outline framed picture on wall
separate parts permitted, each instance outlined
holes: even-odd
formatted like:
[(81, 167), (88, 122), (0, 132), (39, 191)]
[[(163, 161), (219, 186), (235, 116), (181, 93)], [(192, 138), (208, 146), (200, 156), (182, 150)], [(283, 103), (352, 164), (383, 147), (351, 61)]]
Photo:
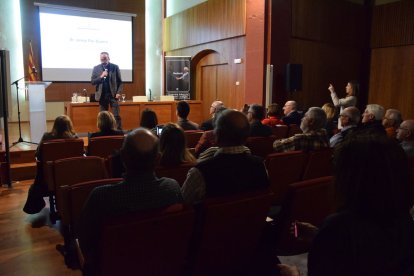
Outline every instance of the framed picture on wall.
[(173, 95), (175, 100), (190, 100), (191, 80), (191, 56), (165, 56), (165, 79), (166, 95)]

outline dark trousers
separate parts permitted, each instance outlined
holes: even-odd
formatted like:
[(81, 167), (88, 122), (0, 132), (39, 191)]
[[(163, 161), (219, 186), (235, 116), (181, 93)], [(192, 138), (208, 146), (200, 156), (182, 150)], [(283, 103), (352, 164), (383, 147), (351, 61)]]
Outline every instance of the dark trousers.
[(108, 111), (110, 105), (117, 124), (117, 128), (121, 130), (122, 130), (122, 121), (120, 116), (120, 112), (118, 100), (109, 93), (106, 93), (102, 95), (99, 101), (100, 107), (100, 111)]

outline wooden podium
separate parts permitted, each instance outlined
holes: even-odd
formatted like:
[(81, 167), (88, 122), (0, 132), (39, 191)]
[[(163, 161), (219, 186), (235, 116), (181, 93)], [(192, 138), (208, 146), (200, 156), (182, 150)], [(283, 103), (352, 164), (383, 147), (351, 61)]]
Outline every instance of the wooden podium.
[(43, 135), (47, 130), (46, 123), (46, 115), (45, 94), (45, 90), (52, 82), (31, 81), (26, 83), (28, 90), (29, 104), (30, 126), (31, 141), (35, 143), (39, 143)]

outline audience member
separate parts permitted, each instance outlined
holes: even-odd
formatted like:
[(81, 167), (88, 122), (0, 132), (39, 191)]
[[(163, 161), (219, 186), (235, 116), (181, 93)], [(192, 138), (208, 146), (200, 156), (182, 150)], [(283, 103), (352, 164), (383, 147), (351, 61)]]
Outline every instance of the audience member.
[(267, 137), (271, 135), (272, 131), (270, 127), (266, 125), (264, 125), (260, 122), (264, 119), (264, 113), (265, 111), (263, 106), (256, 104), (252, 104), (249, 109), (247, 117), (250, 124), (250, 136), (253, 137)]
[(248, 104), (244, 104), (241, 110), (239, 111), (241, 112), (247, 116), (248, 112), (248, 111), (250, 107)]
[(221, 101), (217, 101), (219, 100), (215, 101), (211, 104), (209, 114), (210, 112), (211, 118), (201, 124), (200, 129), (205, 131), (212, 130), (213, 130), (214, 126), (213, 125), (213, 119), (217, 110), (222, 107), (224, 107), (224, 103)]
[[(195, 149), (194, 153), (196, 157), (198, 157), (206, 150), (211, 147), (217, 146), (216, 145), (216, 136), (214, 130), (208, 130), (210, 131), (205, 131), (201, 136), (196, 146), (195, 145)], [(220, 107), (216, 110), (215, 115), (212, 122), (213, 126), (215, 126), (216, 121), (219, 116), (226, 108), (222, 106), (223, 107)]]
[(178, 120), (177, 124), (184, 130), (198, 130), (199, 128), (198, 124), (195, 123), (191, 121), (187, 118), (190, 112), (190, 105), (185, 101), (179, 101), (177, 104), (176, 108), (176, 112), (178, 119)]
[(328, 137), (332, 137), (334, 135), (334, 131), (337, 130), (338, 120), (337, 116), (336, 115), (336, 109), (332, 103), (325, 103), (322, 107), (323, 111), (325, 112), (327, 116), (327, 120), (324, 128), (327, 132)]
[(384, 126), (383, 127), (382, 122), (384, 115), (384, 108), (381, 106), (377, 104), (368, 104), (363, 114), (362, 115), (362, 125), (358, 128), (357, 132), (360, 133), (364, 132), (362, 133), (370, 134), (378, 136), (386, 135), (386, 132)]
[(43, 197), (48, 195), (48, 189), (47, 185), (43, 181), (43, 170), (42, 161), (41, 150), (43, 143), (49, 140), (59, 139), (63, 139), (78, 138), (73, 128), (71, 120), (68, 116), (64, 115), (59, 115), (55, 120), (51, 132), (44, 133), (38, 146), (35, 154), (36, 158), (39, 162), (37, 162), (37, 170), (35, 179), (29, 190), (28, 197), (25, 205), (23, 211), (29, 214), (34, 214), (39, 212), (44, 208), (45, 204)]
[(156, 127), (158, 125), (158, 121), (156, 113), (152, 110), (148, 108), (147, 108), (142, 111), (141, 116), (140, 123), (140, 127), (142, 127), (148, 129), (153, 133), (157, 136), (157, 132)]
[(269, 105), (267, 109), (267, 117), (261, 121), (263, 125), (268, 125), (272, 127), (274, 127), (278, 125), (284, 125), (284, 122), (280, 119), (281, 115), (281, 110), (280, 106), (276, 103), (273, 103)]
[(388, 137), (391, 138), (395, 139), (396, 137), (396, 132), (402, 121), (402, 117), (400, 111), (396, 109), (387, 109), (383, 118), (382, 123), (384, 127)]
[[(369, 135), (362, 135), (349, 138), (337, 150), (335, 154), (335, 175), (336, 189), (339, 207), (337, 212), (326, 219), (313, 241), (308, 257), (308, 275), (414, 275), (414, 222), (409, 212), (414, 203), (413, 196), (413, 187), (410, 182), (410, 178), (407, 160), (402, 149), (393, 140), (387, 139), (385, 135), (380, 137)], [(286, 271), (282, 271), (282, 275), (296, 275)]]
[(283, 124), (289, 125), (291, 124), (300, 125), (302, 117), (302, 116), (297, 110), (297, 103), (294, 101), (287, 101), (284, 106), (283, 108), (283, 112), (285, 116), (281, 119), (285, 123)]
[(185, 202), (190, 203), (195, 203), (207, 198), (235, 194), (243, 192), (267, 187), (269, 183), (265, 167), (261, 158), (249, 154), (249, 149), (244, 146), (250, 130), (249, 124), (245, 115), (240, 112), (232, 110), (224, 110), (218, 117), (215, 129), (218, 148), (213, 157), (199, 163), (189, 171), (188, 175), (181, 189)]
[(91, 133), (89, 134), (89, 138), (104, 136), (111, 136), (124, 135), (123, 131), (122, 130), (118, 130), (117, 127), (116, 121), (113, 114), (108, 111), (102, 111), (98, 113), (97, 120), (97, 126), (99, 130), (98, 132)]
[(401, 142), (401, 146), (405, 152), (409, 157), (413, 157), (414, 155), (414, 120), (406, 120), (401, 123), (401, 124), (397, 130), (397, 133), (396, 138)]
[(324, 128), (326, 121), (326, 114), (321, 108), (317, 107), (311, 107), (306, 113), (302, 120), (300, 127), (304, 133), (296, 134), (291, 137), (283, 139), (276, 140), (273, 145), (275, 152), (283, 152), (299, 150), (307, 151), (319, 149), (329, 147), (329, 139)]
[(183, 129), (179, 125), (171, 123), (167, 123), (164, 127), (160, 137), (160, 149), (161, 155), (159, 163), (163, 166), (173, 166), (181, 164), (187, 162), (195, 162), (196, 160), (186, 147), (186, 140), (185, 135)]
[(335, 147), (339, 145), (344, 141), (348, 134), (352, 133), (356, 128), (357, 127), (361, 117), (360, 112), (358, 108), (351, 106), (353, 107), (348, 107), (344, 109), (343, 110), (339, 116), (339, 120), (341, 121), (342, 129), (330, 139), (330, 145), (331, 147)]
[[(333, 85), (331, 84), (329, 85), (328, 90), (330, 91), (330, 95), (335, 106), (336, 107), (340, 107), (340, 113), (342, 112), (344, 108), (352, 106), (356, 106), (357, 101), (357, 97), (356, 97), (359, 91), (359, 85), (358, 83), (354, 81), (349, 81), (351, 82), (348, 82), (345, 88), (346, 88), (346, 97), (344, 98), (339, 99)], [(338, 121), (338, 128), (341, 129), (340, 121)]]
[(89, 196), (81, 213), (79, 237), (80, 245), (83, 253), (92, 263), (85, 264), (85, 270), (88, 272), (96, 268), (92, 261), (97, 259), (98, 249), (97, 245), (103, 221), (107, 218), (121, 215), (127, 213), (138, 211), (165, 207), (173, 204), (182, 202), (182, 197), (178, 183), (174, 179), (156, 177), (154, 171), (159, 153), (159, 142), (157, 137), (147, 129), (139, 128), (130, 132), (126, 137), (121, 150), (121, 158), (126, 170), (123, 181), (117, 184), (101, 186), (94, 189)]

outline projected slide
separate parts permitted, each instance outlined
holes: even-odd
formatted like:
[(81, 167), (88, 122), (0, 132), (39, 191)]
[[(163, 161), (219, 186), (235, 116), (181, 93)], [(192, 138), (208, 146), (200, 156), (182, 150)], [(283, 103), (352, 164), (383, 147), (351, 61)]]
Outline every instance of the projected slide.
[(109, 52), (111, 62), (120, 66), (123, 81), (132, 81), (133, 58), (132, 53), (132, 16), (124, 16), (86, 11), (73, 10), (39, 7), (39, 12), (41, 36), (42, 75), (44, 81), (90, 81), (92, 69), (94, 66), (100, 63), (99, 54), (103, 51)]

